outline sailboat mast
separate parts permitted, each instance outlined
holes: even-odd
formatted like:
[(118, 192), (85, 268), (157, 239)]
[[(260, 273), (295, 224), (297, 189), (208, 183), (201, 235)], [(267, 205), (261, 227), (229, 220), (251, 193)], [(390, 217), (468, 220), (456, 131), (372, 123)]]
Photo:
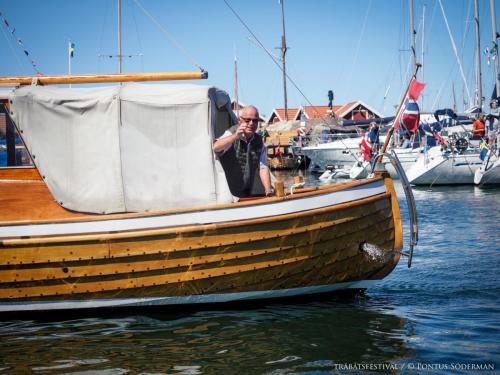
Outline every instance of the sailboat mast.
[(471, 103), (471, 97), (462, 63), (458, 54), (457, 48), (449, 25), (448, 19), (445, 12), (442, 2), (442, 0), (438, 0), (443, 17), (448, 33), (452, 46), (455, 57), (459, 66), (460, 71), (464, 86), (467, 95), (467, 99), (468, 103)]
[(500, 75), (499, 62), (498, 43), (497, 41), (499, 36), (497, 32), (496, 23), (496, 17), (495, 0), (490, 0), (490, 8), (492, 28), (494, 55), (495, 76), (496, 88), (496, 96), (499, 97), (500, 95)]
[(412, 56), (411, 54), (412, 64), (412, 70), (415, 71), (416, 63), (416, 33), (414, 23), (414, 2), (413, 0), (409, 0), (409, 12), (410, 22), (411, 44), (411, 50)]
[(481, 51), (480, 42), (479, 16), (479, 11), (478, 0), (475, 0), (475, 14), (474, 18), (476, 31), (476, 104), (482, 111), (482, 97), (481, 76), (481, 59), (480, 55)]
[(238, 80), (238, 75), (237, 58), (235, 53), (234, 62), (234, 93), (236, 102), (235, 103), (236, 114), (239, 119), (239, 107)]
[(122, 74), (122, 36), (121, 15), (121, 0), (118, 0), (117, 8), (118, 22), (118, 73)]
[(285, 120), (288, 121), (288, 115), (287, 96), (286, 73), (286, 61), (285, 57), (287, 50), (285, 32), (284, 6), (284, 0), (280, 0), (281, 7), (282, 23), (282, 33), (283, 31), (282, 38), (281, 48), (282, 66), (283, 78), (284, 98), (284, 102)]
[[(422, 11), (422, 23), (421, 44), (421, 59), (420, 63), (422, 64), (422, 71), (421, 78), (423, 82), (424, 80), (425, 75), (424, 73), (424, 69), (425, 63), (424, 59), (425, 51), (425, 16), (426, 6), (424, 3)], [(421, 108), (425, 107), (424, 106), (424, 94), (421, 94)]]

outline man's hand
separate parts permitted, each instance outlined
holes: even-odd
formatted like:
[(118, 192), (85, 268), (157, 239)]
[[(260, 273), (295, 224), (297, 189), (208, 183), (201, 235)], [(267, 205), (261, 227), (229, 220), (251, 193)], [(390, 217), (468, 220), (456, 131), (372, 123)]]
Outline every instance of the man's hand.
[(235, 139), (244, 133), (247, 128), (247, 124), (245, 123), (240, 123), (234, 134), (236, 135)]

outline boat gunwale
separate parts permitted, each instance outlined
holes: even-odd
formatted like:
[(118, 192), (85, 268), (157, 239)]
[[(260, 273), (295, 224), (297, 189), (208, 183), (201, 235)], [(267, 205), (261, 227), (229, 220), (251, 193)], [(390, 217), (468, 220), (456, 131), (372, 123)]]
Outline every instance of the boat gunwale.
[(99, 241), (118, 240), (137, 237), (151, 237), (164, 235), (215, 230), (222, 229), (287, 220), (329, 212), (362, 205), (392, 197), (392, 192), (387, 192), (381, 193), (355, 200), (318, 208), (302, 211), (284, 214), (249, 219), (228, 221), (216, 223), (189, 225), (141, 230), (126, 230), (118, 232), (98, 232), (85, 234), (33, 236), (29, 237), (14, 237), (6, 238), (0, 241), (0, 246), (12, 246), (56, 243), (90, 241)]
[[(146, 212), (115, 213), (111, 214), (95, 214), (66, 210), (83, 216), (71, 218), (30, 220), (6, 221), (0, 221), (0, 227), (5, 226), (35, 225), (40, 224), (55, 224), (84, 222), (103, 221), (149, 217), (154, 217), (187, 213), (194, 212), (216, 211), (222, 209), (226, 209), (239, 208), (247, 206), (255, 206), (282, 201), (292, 200), (344, 190), (372, 183), (383, 179), (382, 175), (374, 175), (373, 177), (360, 180), (351, 180), (334, 184), (311, 187), (307, 187), (295, 189), (293, 194), (289, 194), (282, 197), (275, 196), (271, 197), (259, 197), (231, 203), (217, 204), (188, 208), (150, 211)], [(31, 181), (35, 184), (39, 180), (11, 179), (1, 180), (1, 167), (0, 169), (0, 184), (5, 181), (20, 183)], [(45, 184), (42, 179), (41, 183)]]

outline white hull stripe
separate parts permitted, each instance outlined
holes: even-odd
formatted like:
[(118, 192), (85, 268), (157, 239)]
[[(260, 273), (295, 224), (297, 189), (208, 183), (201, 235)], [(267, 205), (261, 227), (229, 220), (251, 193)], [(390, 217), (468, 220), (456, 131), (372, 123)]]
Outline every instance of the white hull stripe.
[(338, 191), (296, 199), (243, 207), (239, 207), (181, 213), (155, 216), (96, 221), (26, 225), (17, 225), (0, 227), (0, 239), (10, 237), (56, 235), (81, 234), (118, 231), (139, 230), (179, 226), (216, 223), (281, 215), (325, 207), (357, 200), (380, 194), (386, 191), (383, 181), (379, 180), (372, 183)]
[(31, 311), (59, 310), (84, 309), (114, 307), (153, 306), (170, 305), (190, 305), (216, 303), (262, 299), (268, 299), (330, 292), (339, 290), (352, 289), (365, 289), (375, 284), (379, 280), (362, 280), (326, 285), (286, 289), (232, 293), (198, 295), (171, 297), (131, 298), (119, 299), (85, 300), (63, 301), (35, 302), (22, 302), (0, 303), (0, 312)]

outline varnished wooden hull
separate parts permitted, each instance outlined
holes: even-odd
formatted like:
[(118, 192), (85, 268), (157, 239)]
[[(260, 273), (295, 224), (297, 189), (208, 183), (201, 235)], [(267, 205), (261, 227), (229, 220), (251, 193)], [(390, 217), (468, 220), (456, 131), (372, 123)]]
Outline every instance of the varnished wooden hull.
[[(64, 309), (122, 306), (227, 302), (237, 300), (282, 297), (352, 288), (365, 288), (390, 273), (397, 263), (402, 242), (401, 224), (396, 196), (390, 178), (378, 178), (305, 190), (292, 196), (243, 202), (235, 204), (180, 212), (97, 216), (76, 214), (56, 219), (57, 215), (14, 221), (6, 212), (0, 226), (0, 311)], [(363, 242), (379, 248), (378, 257), (361, 250)], [(0, 183), (0, 193), (8, 188)]]

